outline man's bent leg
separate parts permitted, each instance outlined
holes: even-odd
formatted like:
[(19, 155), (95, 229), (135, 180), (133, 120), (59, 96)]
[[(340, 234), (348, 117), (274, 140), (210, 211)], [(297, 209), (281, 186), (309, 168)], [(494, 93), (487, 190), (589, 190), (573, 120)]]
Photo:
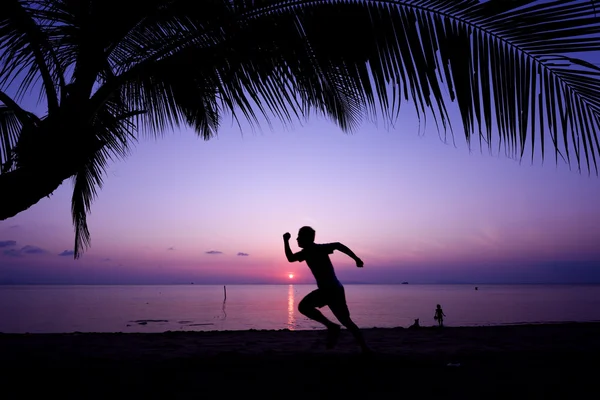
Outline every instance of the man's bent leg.
[(298, 309), (300, 313), (311, 319), (321, 323), (330, 329), (335, 329), (340, 327), (328, 319), (316, 308), (321, 307), (325, 305), (325, 301), (322, 294), (319, 289), (313, 291), (307, 295), (302, 299), (298, 305)]

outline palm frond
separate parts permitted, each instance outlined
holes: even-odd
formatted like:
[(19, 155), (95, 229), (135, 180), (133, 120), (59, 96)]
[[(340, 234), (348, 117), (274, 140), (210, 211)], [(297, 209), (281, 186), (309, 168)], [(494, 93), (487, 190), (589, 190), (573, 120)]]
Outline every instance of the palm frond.
[(195, 119), (185, 118), (205, 135), (208, 117), (216, 130), (218, 113), (231, 112), (253, 122), (270, 115), (285, 122), (304, 117), (314, 111), (322, 112), (332, 118), (346, 131), (355, 130), (361, 121), (380, 117), (392, 124), (401, 105), (410, 101), (421, 119), (432, 114), (440, 131), (452, 128), (448, 110), (450, 102), (455, 102), (460, 112), (465, 137), (470, 146), (474, 137), (491, 149), (494, 142), (510, 156), (522, 157), (529, 146), (532, 157), (540, 149), (543, 157), (549, 140), (557, 156), (597, 171), (596, 160), (600, 153), (597, 142), (600, 96), (597, 73), (575, 58), (557, 59), (557, 55), (589, 53), (600, 50), (600, 24), (592, 2), (577, 0), (553, 0), (542, 2), (527, 0), (491, 0), (484, 2), (473, 0), (348, 0), (342, 3), (323, 0), (264, 0), (260, 1), (212, 1), (201, 16), (190, 11), (184, 16), (175, 6), (180, 2), (164, 3), (164, 15), (146, 19), (128, 32), (121, 45), (113, 48), (110, 61), (115, 74), (92, 98), (93, 107), (100, 107), (109, 94), (124, 86), (127, 98), (135, 99), (134, 106), (149, 109), (144, 121), (153, 129), (181, 124), (183, 114), (197, 107)]
[(9, 109), (10, 109), (21, 125), (26, 125), (31, 124), (35, 125), (39, 124), (40, 120), (38, 117), (20, 107), (19, 104), (6, 93), (0, 90), (0, 101)]
[(40, 6), (37, 2), (28, 2), (16, 0), (4, 0), (0, 4), (0, 60), (4, 66), (0, 71), (0, 87), (10, 85), (16, 77), (21, 77), (21, 82), (18, 89), (18, 98), (30, 88), (36, 84), (40, 77), (46, 97), (49, 111), (56, 111), (60, 105), (56, 88), (63, 89), (64, 85), (63, 72), (57, 63), (56, 57), (43, 30), (43, 25), (40, 20), (35, 18)]
[(0, 106), (0, 174), (7, 172), (12, 169), (12, 159), (13, 155), (12, 152), (17, 142), (19, 133), (21, 128), (21, 125), (18, 119), (12, 110), (5, 106)]
[(103, 175), (107, 160), (103, 153), (98, 153), (90, 158), (87, 164), (83, 166), (73, 179), (73, 192), (71, 204), (72, 217), (75, 229), (74, 258), (77, 259), (83, 251), (91, 245), (91, 238), (87, 223), (87, 215), (91, 207), (93, 201), (97, 195), (96, 187), (101, 188), (103, 181)]
[(94, 129), (97, 146), (97, 150), (89, 156), (82, 168), (74, 175), (73, 184), (73, 193), (71, 205), (72, 216), (75, 229), (75, 243), (74, 258), (79, 258), (83, 251), (91, 245), (91, 239), (87, 223), (87, 215), (90, 211), (92, 202), (97, 197), (97, 189), (102, 187), (104, 174), (109, 161), (125, 157), (129, 154), (131, 142), (135, 140), (133, 134), (135, 127), (131, 119), (145, 111), (127, 111), (119, 101), (107, 103), (103, 111), (95, 121)]
[[(600, 115), (600, 96), (598, 75), (587, 67), (570, 59), (556, 60), (557, 54), (588, 53), (600, 50), (600, 20), (594, 15), (594, 5), (588, 1), (566, 0), (540, 2), (525, 0), (480, 2), (472, 0), (441, 1), (435, 0), (389, 0), (371, 1), (349, 0), (344, 5), (318, 1), (277, 1), (245, 2), (252, 27), (272, 18), (284, 25), (283, 20), (298, 19), (316, 60), (345, 66), (362, 100), (372, 103), (370, 96), (374, 95), (380, 109), (389, 111), (388, 92), (390, 85), (397, 85), (393, 104), (400, 104), (402, 95), (413, 103), (422, 116), (429, 110), (444, 126), (448, 118), (446, 93), (458, 104), (466, 139), (470, 143), (474, 134), (491, 146), (494, 133), (498, 135), (498, 145), (503, 144), (508, 154), (522, 156), (528, 141), (533, 155), (539, 145), (544, 153), (544, 142), (551, 139), (557, 155), (563, 154), (570, 161), (573, 157), (580, 168), (584, 157), (589, 171), (598, 171), (596, 159), (600, 153), (597, 143), (598, 119)], [(271, 29), (273, 36), (286, 37), (285, 31)], [(286, 62), (291, 63), (294, 58), (281, 47)], [(383, 112), (386, 118), (393, 114)]]
[[(205, 139), (216, 133), (221, 113), (226, 111), (257, 124), (260, 115), (270, 124), (269, 116), (273, 116), (285, 123), (308, 115), (313, 108), (333, 115), (344, 129), (357, 126), (360, 119), (361, 104), (356, 86), (347, 76), (343, 66), (329, 65), (319, 66), (310, 54), (303, 37), (295, 38), (288, 33), (280, 42), (273, 43), (277, 35), (270, 34), (268, 24), (259, 32), (258, 28), (233, 30), (224, 33), (222, 29), (202, 30), (196, 40), (191, 40), (193, 31), (182, 37), (181, 30), (164, 28), (168, 21), (160, 21), (157, 32), (164, 36), (155, 41), (155, 49), (140, 60), (124, 58), (114, 65), (116, 77), (109, 81), (94, 96), (92, 103), (97, 99), (99, 106), (104, 97), (121, 85), (124, 89), (122, 98), (133, 101), (132, 108), (148, 101), (149, 114), (145, 115), (146, 126), (154, 130), (181, 123), (183, 114), (188, 124), (195, 126)], [(289, 60), (281, 59), (277, 52), (284, 46), (300, 46), (297, 56), (305, 58), (296, 61), (295, 70), (290, 69)], [(148, 49), (144, 41), (149, 35), (150, 26), (146, 25), (144, 32), (129, 36), (130, 46)], [(238, 16), (231, 14), (228, 26), (234, 25)], [(206, 27), (206, 21), (195, 21), (190, 25)], [(292, 32), (298, 34), (299, 30), (292, 25)]]
[(0, 105), (0, 174), (6, 173), (12, 170), (15, 166), (15, 151), (19, 140), (24, 129), (30, 130), (41, 122), (35, 115), (24, 110), (9, 96), (4, 92), (0, 90), (0, 102), (5, 105)]

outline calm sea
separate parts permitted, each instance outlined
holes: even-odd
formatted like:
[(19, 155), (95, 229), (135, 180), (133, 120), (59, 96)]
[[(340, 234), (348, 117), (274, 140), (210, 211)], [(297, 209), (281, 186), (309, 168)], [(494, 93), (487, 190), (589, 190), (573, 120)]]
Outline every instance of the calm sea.
[[(223, 286), (209, 285), (126, 286), (0, 286), (0, 333), (108, 332), (142, 332), (271, 329), (308, 330), (322, 328), (319, 324), (308, 320), (296, 310), (301, 298), (316, 287), (312, 285), (234, 285), (226, 287), (226, 301)], [(481, 285), (476, 291), (473, 285), (346, 285), (346, 295), (353, 320), (362, 328), (408, 326), (418, 317), (422, 326), (434, 325), (433, 317), (436, 304), (441, 304), (446, 315), (445, 324), (449, 326), (465, 326), (574, 321), (600, 321), (600, 285)], [(323, 308), (324, 314), (331, 318), (330, 310)]]

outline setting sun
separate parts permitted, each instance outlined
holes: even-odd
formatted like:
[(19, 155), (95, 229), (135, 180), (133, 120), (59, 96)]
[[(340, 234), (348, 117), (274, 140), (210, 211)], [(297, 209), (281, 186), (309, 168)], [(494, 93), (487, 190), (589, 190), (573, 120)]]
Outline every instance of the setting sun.
[(293, 279), (294, 277), (294, 275), (290, 273), (289, 276), (288, 274), (289, 279)]

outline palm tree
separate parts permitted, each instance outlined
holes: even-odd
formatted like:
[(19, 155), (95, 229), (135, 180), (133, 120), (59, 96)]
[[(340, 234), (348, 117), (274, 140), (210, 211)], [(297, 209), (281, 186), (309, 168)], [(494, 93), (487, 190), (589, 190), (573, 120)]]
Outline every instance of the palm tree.
[[(600, 25), (592, 1), (572, 0), (345, 0), (206, 0), (195, 2), (180, 0), (1, 0), (0, 11), (0, 220), (10, 218), (52, 193), (66, 178), (73, 178), (72, 214), (75, 227), (75, 258), (91, 243), (85, 218), (103, 178), (103, 172), (111, 158), (127, 156), (130, 144), (142, 133), (159, 134), (181, 125), (191, 125), (203, 139), (214, 137), (225, 114), (254, 123), (275, 118), (287, 124), (316, 112), (329, 116), (345, 131), (351, 131), (367, 118), (394, 122), (401, 104), (410, 102), (420, 117), (433, 116), (440, 131), (451, 129), (447, 106), (457, 103), (467, 143), (478, 138), (480, 144), (503, 146), (508, 153), (523, 157), (526, 148), (543, 153), (549, 139), (556, 156), (598, 173), (596, 158), (600, 153), (597, 131), (600, 121), (600, 69), (582, 58), (584, 54), (600, 50)], [(19, 105), (33, 91), (46, 101), (46, 115), (38, 116)]]

